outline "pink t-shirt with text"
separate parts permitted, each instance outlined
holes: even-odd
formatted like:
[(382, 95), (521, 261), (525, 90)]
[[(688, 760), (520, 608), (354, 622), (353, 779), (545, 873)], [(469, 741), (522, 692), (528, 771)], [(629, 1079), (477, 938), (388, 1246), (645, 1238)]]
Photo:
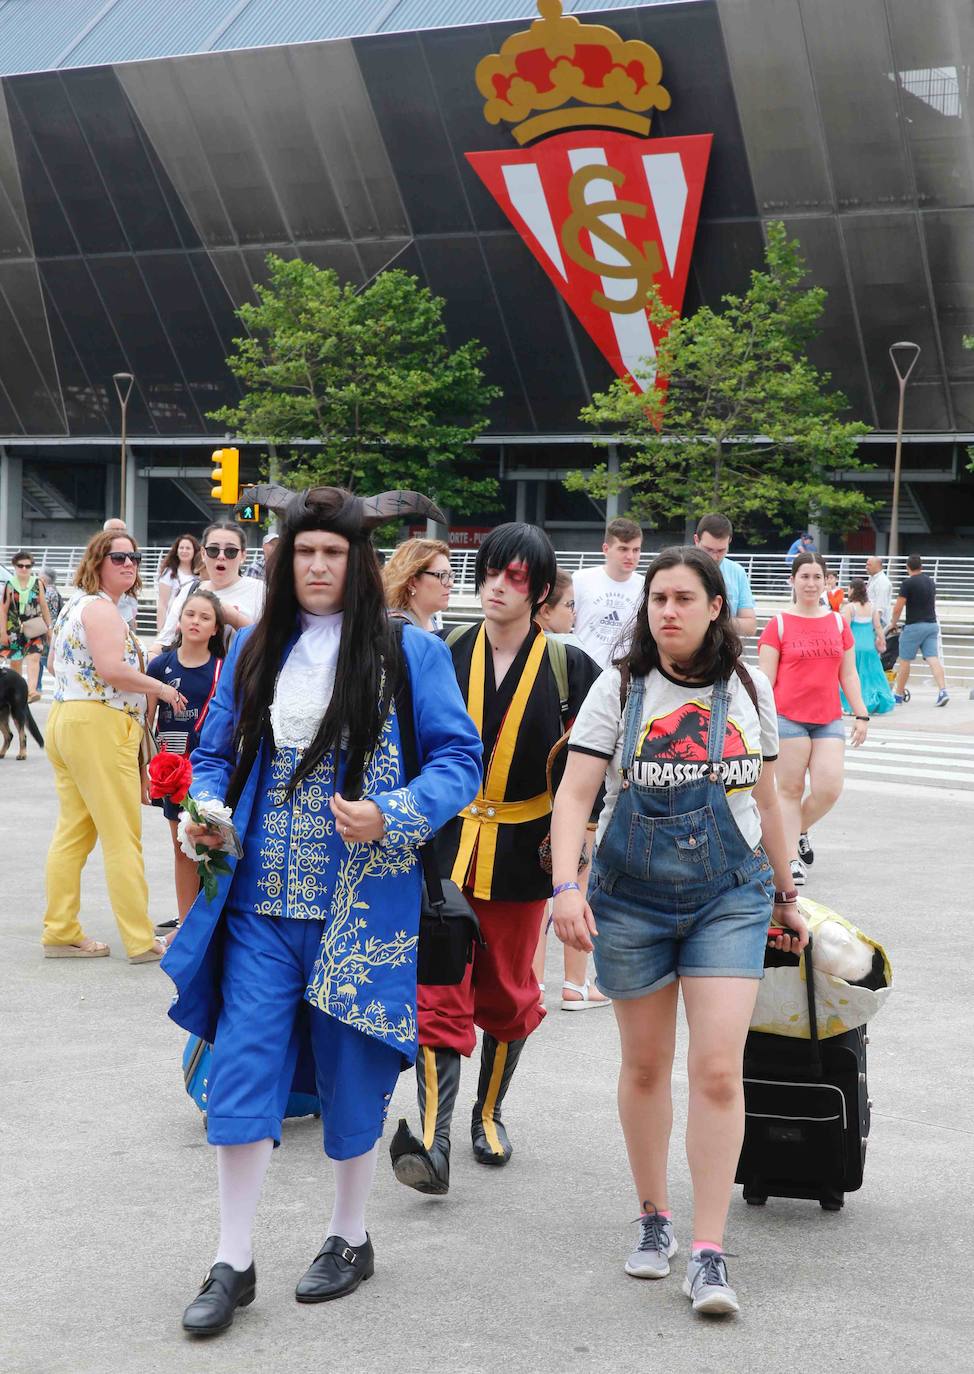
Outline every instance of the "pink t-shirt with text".
[(761, 635), (758, 645), (765, 644), (779, 650), (779, 662), (774, 689), (775, 702), (779, 715), (807, 724), (826, 724), (842, 715), (839, 691), (839, 676), (843, 653), (854, 645), (852, 633), (847, 623), (837, 614), (830, 611), (827, 615), (812, 618), (786, 613), (781, 614), (784, 635), (779, 637), (778, 616), (772, 616)]

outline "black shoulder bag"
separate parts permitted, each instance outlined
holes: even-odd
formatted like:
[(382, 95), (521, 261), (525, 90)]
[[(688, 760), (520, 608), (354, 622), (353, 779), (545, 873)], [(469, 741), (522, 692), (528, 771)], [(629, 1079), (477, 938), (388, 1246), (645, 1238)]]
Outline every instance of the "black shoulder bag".
[[(474, 941), (485, 946), (476, 914), (457, 885), (452, 880), (440, 878), (436, 862), (433, 839), (417, 851), (423, 868), (423, 880), (417, 963), (417, 983), (429, 985), (455, 985), (461, 982), (472, 959)], [(395, 696), (405, 777), (408, 782), (421, 772), (415, 730), (411, 684), (405, 656), (400, 653), (401, 669), (399, 683)]]

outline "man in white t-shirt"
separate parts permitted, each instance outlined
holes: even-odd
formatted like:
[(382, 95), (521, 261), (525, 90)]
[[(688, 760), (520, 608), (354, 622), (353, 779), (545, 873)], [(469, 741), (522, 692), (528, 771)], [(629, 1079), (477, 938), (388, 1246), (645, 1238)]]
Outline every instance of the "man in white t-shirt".
[(587, 653), (604, 669), (610, 664), (633, 619), (643, 591), (644, 577), (635, 571), (641, 553), (642, 533), (640, 526), (631, 519), (619, 517), (608, 524), (602, 549), (605, 559), (604, 566), (577, 571), (573, 575), (575, 610), (575, 634)]
[(742, 567), (726, 557), (733, 537), (733, 526), (728, 517), (718, 513), (705, 514), (699, 521), (694, 538), (694, 544), (709, 554), (720, 567), (727, 593), (729, 609), (735, 629), (740, 636), (754, 635), (756, 631), (756, 613), (754, 600), (748, 578)]

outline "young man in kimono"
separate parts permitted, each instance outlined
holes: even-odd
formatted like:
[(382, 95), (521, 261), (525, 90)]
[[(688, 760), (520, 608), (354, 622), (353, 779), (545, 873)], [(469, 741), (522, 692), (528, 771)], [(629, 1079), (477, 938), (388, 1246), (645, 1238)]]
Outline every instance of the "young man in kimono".
[(474, 1053), (476, 1025), (483, 1030), (479, 1084), (472, 1117), (472, 1145), (477, 1161), (499, 1167), (511, 1159), (512, 1147), (500, 1111), (525, 1042), (544, 1017), (532, 961), (552, 886), (539, 860), (539, 848), (549, 832), (551, 804), (546, 775), (548, 754), (572, 721), (600, 669), (587, 654), (567, 645), (567, 683), (559, 686), (545, 635), (532, 618), (556, 579), (557, 565), (552, 545), (540, 528), (513, 522), (494, 529), (479, 550), (475, 576), (485, 619), (450, 642), (456, 677), (483, 742), (483, 781), (477, 796), (437, 837), (440, 872), (458, 882), (477, 913), (486, 945), (474, 947), (474, 960), (458, 986), (420, 986), (417, 1074), (422, 1137), (415, 1136), (403, 1118), (390, 1147), (396, 1179), (426, 1194), (444, 1194), (449, 1188), (450, 1125), (459, 1081), (460, 1058)]
[[(193, 763), (192, 797), (204, 810), (229, 803), (244, 852), (210, 902), (201, 894), (162, 966), (178, 988), (170, 1014), (180, 1025), (214, 1043), (207, 1104), (207, 1135), (217, 1152), (221, 1232), (213, 1265), (183, 1317), (184, 1330), (199, 1337), (225, 1330), (257, 1291), (250, 1235), (258, 1201), (296, 1070), (311, 1064), (321, 1108), (325, 1152), (334, 1162), (335, 1200), (324, 1243), (295, 1290), (299, 1302), (320, 1302), (347, 1295), (373, 1273), (374, 1257), (364, 1218), (384, 1119), (399, 1072), (416, 1059), (415, 964), (421, 885), (416, 849), (473, 797), (480, 783), (481, 745), (452, 674), (449, 652), (440, 640), (406, 625), (400, 644), (387, 618), (378, 563), (368, 535), (373, 525), (410, 513), (430, 514), (431, 502), (409, 492), (364, 500), (334, 487), (294, 493), (266, 485), (247, 494), (282, 518), (280, 548), (270, 575), (264, 615), (234, 639)], [(421, 773), (407, 782), (403, 775), (393, 694), (403, 665), (410, 672)], [(188, 846), (213, 843), (218, 837), (183, 814)]]

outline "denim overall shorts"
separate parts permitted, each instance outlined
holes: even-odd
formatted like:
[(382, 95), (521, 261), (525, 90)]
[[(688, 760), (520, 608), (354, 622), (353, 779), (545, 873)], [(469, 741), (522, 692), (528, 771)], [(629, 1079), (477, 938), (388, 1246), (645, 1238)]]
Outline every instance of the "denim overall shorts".
[(773, 874), (764, 850), (747, 844), (730, 810), (721, 771), (730, 696), (726, 683), (714, 684), (705, 766), (697, 778), (665, 787), (643, 786), (631, 776), (643, 707), (645, 678), (632, 681), (625, 719), (621, 786), (611, 818), (594, 857), (588, 895), (598, 930), (593, 946), (597, 986), (608, 997), (619, 1000), (642, 997), (672, 983), (678, 977), (707, 976), (761, 978), (774, 892)]

